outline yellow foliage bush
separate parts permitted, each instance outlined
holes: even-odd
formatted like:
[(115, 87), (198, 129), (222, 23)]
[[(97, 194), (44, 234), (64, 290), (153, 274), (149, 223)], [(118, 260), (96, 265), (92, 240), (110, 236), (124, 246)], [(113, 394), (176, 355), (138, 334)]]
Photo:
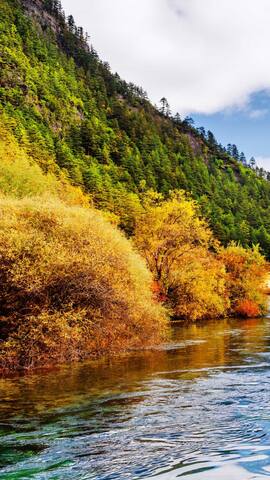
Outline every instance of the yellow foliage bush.
[(201, 319), (212, 318), (217, 318), (225, 315), (229, 306), (229, 301), (226, 290), (225, 277), (225, 269), (223, 264), (215, 258), (215, 256), (205, 250), (200, 249), (194, 252), (190, 257), (185, 259), (178, 267), (175, 273), (175, 287), (171, 294), (174, 313), (177, 317), (193, 321)]
[(166, 329), (166, 316), (164, 308), (154, 301), (151, 289), (152, 278), (143, 261), (133, 250), (131, 244), (95, 210), (78, 207), (68, 207), (55, 200), (39, 202), (29, 199), (16, 200), (8, 198), (0, 198), (0, 277), (1, 281), (0, 304), (0, 336), (2, 340), (0, 357), (2, 367), (29, 367), (51, 363), (53, 361), (64, 361), (98, 355), (105, 352), (151, 343), (160, 340)]
[(257, 245), (252, 248), (245, 248), (233, 242), (226, 247), (220, 248), (219, 254), (219, 258), (225, 266), (226, 272), (226, 286), (230, 300), (230, 309), (229, 313), (234, 314), (241, 314), (245, 316), (250, 316), (251, 311), (261, 314), (265, 313), (266, 309), (266, 296), (264, 292), (265, 281), (268, 273), (267, 263), (265, 259), (261, 254)]
[(174, 274), (183, 258), (188, 258), (191, 253), (199, 247), (204, 248), (208, 248), (213, 241), (213, 236), (204, 219), (199, 218), (196, 202), (187, 197), (183, 191), (172, 192), (170, 199), (164, 201), (161, 195), (153, 193), (148, 194), (144, 202), (145, 209), (143, 214), (137, 219), (134, 238), (135, 243), (140, 251), (146, 259), (149, 269), (153, 272), (156, 280), (161, 283), (167, 294), (174, 285)]
[(200, 218), (196, 202), (187, 197), (183, 192), (173, 192), (170, 198), (164, 202), (162, 196), (151, 193), (147, 195), (144, 201), (145, 212), (137, 221), (134, 240), (139, 250), (145, 258), (150, 269), (153, 273), (156, 281), (160, 284), (163, 294), (167, 296), (168, 302), (175, 316), (191, 320), (213, 317), (224, 315), (228, 301), (225, 290), (224, 266), (209, 252), (209, 248), (214, 246), (215, 242), (211, 232), (205, 220)]

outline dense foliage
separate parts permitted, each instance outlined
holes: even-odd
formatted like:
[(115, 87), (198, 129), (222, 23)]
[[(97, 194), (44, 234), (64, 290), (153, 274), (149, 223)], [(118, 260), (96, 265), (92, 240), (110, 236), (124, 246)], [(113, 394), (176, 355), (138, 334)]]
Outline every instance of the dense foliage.
[(245, 248), (232, 242), (226, 247), (222, 247), (214, 238), (205, 220), (200, 217), (198, 206), (195, 201), (190, 199), (182, 192), (175, 192), (165, 201), (160, 194), (148, 194), (143, 201), (144, 213), (137, 219), (134, 240), (140, 252), (144, 256), (156, 282), (156, 293), (170, 308), (174, 316), (191, 320), (219, 317), (226, 315), (257, 316), (264, 313), (266, 305), (263, 289), (267, 272), (267, 266), (264, 258), (260, 253), (257, 247)]
[(265, 280), (267, 272), (267, 264), (259, 251), (258, 246), (253, 246), (252, 248), (246, 249), (232, 242), (227, 248), (222, 247), (219, 251), (219, 260), (224, 264), (226, 271), (226, 279), (227, 289), (229, 297), (230, 307), (229, 313), (234, 313), (241, 316), (256, 317), (267, 309), (266, 298), (264, 294), (265, 286)]
[(45, 201), (2, 198), (0, 202), (0, 256), (1, 260), (0, 269), (1, 288), (0, 297), (1, 314), (0, 329), (0, 366), (8, 368), (29, 367), (63, 361), (78, 359), (151, 343), (161, 339), (166, 329), (166, 317), (164, 308), (152, 297), (152, 278), (143, 261), (134, 251), (129, 241), (103, 218), (97, 211), (80, 207), (67, 207), (57, 200)]
[(45, 173), (37, 163), (27, 153), (18, 143), (14, 135), (9, 132), (3, 123), (0, 117), (0, 156), (1, 160), (0, 167), (0, 192), (14, 198), (35, 197), (39, 197), (56, 198), (62, 200), (68, 205), (74, 205), (89, 206), (89, 198), (84, 194), (80, 188), (71, 185), (66, 177), (62, 172), (57, 176), (51, 172)]
[(2, 0), (0, 14), (0, 102), (3, 120), (8, 130), (13, 132), (19, 142), (45, 172), (64, 173), (74, 185), (78, 185), (91, 194), (96, 205), (117, 215), (121, 226), (130, 234), (133, 230), (136, 216), (141, 210), (140, 194), (151, 188), (167, 196), (170, 190), (181, 189), (188, 190), (199, 203), (216, 236), (225, 244), (232, 240), (239, 241), (244, 247), (259, 242), (265, 254), (270, 257), (270, 186), (263, 171), (255, 169), (254, 162), (247, 168), (244, 154), (239, 154), (234, 144), (225, 149), (218, 145), (213, 135), (202, 128), (195, 130), (190, 119), (181, 120), (178, 114), (172, 117), (166, 99), (162, 99), (159, 111), (152, 106), (143, 90), (120, 79), (118, 75), (111, 73), (108, 64), (102, 62), (93, 48), (87, 46), (88, 37), (81, 28), (77, 28), (72, 17), (65, 19), (59, 1), (25, 0), (21, 2), (14, 0)]

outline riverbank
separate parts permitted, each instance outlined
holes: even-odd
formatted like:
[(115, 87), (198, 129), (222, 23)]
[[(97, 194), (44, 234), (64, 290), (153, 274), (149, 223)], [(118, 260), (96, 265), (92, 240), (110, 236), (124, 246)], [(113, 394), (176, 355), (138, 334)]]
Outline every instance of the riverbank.
[[(13, 199), (9, 197), (0, 197), (0, 275), (1, 281), (0, 304), (0, 368), (4, 371), (20, 371), (100, 357), (117, 352), (158, 344), (166, 338), (168, 327), (169, 317), (177, 316), (189, 322), (231, 315), (254, 317), (261, 315), (265, 308), (265, 297), (262, 287), (267, 265), (258, 248), (246, 249), (234, 243), (225, 248), (216, 243), (213, 252), (213, 236), (205, 221), (199, 218), (195, 204), (181, 193), (180, 197), (165, 201), (154, 210), (146, 208), (141, 221), (147, 231), (139, 231), (139, 223), (133, 239), (129, 240), (96, 209), (69, 205), (56, 198)], [(152, 268), (151, 258), (155, 258), (156, 247), (161, 253), (162, 276)], [(152, 220), (150, 230), (146, 221), (150, 211)], [(171, 252), (181, 262), (171, 262)], [(156, 242), (155, 235), (163, 241)]]

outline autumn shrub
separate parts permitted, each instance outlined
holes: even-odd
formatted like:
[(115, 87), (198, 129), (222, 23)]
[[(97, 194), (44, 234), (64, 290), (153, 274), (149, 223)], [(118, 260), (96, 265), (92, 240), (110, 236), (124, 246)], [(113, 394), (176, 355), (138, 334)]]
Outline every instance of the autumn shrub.
[(138, 248), (145, 258), (150, 270), (153, 271), (156, 280), (161, 282), (164, 286), (165, 290), (169, 291), (173, 278), (172, 271), (177, 267), (179, 260), (192, 252), (199, 247), (203, 247), (208, 248), (213, 241), (213, 236), (204, 219), (200, 218), (196, 202), (191, 199), (182, 191), (172, 192), (170, 197), (165, 201), (161, 195), (149, 192), (144, 200), (144, 213), (138, 217), (136, 224), (134, 240)]
[(226, 247), (222, 247), (219, 252), (219, 258), (225, 266), (226, 272), (226, 287), (230, 301), (230, 308), (229, 313), (233, 315), (250, 316), (257, 316), (263, 314), (266, 310), (266, 296), (264, 290), (265, 282), (268, 271), (267, 266), (267, 262), (259, 250), (259, 246), (254, 246), (251, 248), (245, 248), (233, 242)]
[(1, 337), (0, 358), (2, 367), (29, 367), (99, 355), (105, 352), (147, 344), (160, 340), (166, 329), (166, 316), (164, 308), (153, 299), (152, 287), (152, 278), (143, 261), (133, 250), (128, 240), (112, 226), (95, 210), (78, 207), (68, 207), (56, 200), (39, 202), (35, 199), (16, 200), (8, 198), (0, 198), (0, 278), (1, 282), (0, 301), (0, 333)]
[(235, 308), (235, 313), (240, 316), (242, 317), (246, 317), (250, 318), (257, 317), (261, 314), (258, 304), (253, 301), (254, 300), (247, 299), (243, 299), (236, 303)]
[(145, 258), (150, 269), (153, 273), (156, 283), (160, 288), (159, 296), (165, 298), (175, 316), (192, 320), (219, 316), (224, 315), (227, 307), (228, 301), (225, 289), (225, 271), (221, 262), (216, 259), (210, 251), (216, 245), (213, 236), (205, 220), (200, 217), (197, 204), (182, 191), (172, 193), (169, 199), (165, 200), (159, 195), (152, 192), (148, 193), (144, 200), (145, 211), (137, 221), (134, 240), (140, 252)]
[(174, 273), (175, 279), (175, 285), (170, 294), (173, 307), (174, 315), (180, 318), (193, 321), (202, 319), (213, 318), (218, 318), (226, 315), (229, 304), (229, 300), (227, 295), (225, 281), (225, 271), (224, 266), (221, 262), (217, 260), (213, 254), (205, 250), (201, 249), (193, 252), (189, 257), (183, 258), (181, 263), (179, 262), (177, 269)]

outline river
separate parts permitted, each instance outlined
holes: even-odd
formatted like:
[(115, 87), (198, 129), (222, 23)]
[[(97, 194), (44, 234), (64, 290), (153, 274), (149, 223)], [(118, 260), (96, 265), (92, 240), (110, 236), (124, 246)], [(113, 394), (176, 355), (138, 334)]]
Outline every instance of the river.
[(128, 479), (185, 480), (253, 480), (270, 478), (270, 318), (256, 320), (236, 321), (227, 320), (174, 328), (170, 342), (156, 349), (122, 355), (117, 358), (62, 367), (53, 371), (0, 380), (0, 480), (26, 479), (73, 480), (97, 479), (102, 480)]

